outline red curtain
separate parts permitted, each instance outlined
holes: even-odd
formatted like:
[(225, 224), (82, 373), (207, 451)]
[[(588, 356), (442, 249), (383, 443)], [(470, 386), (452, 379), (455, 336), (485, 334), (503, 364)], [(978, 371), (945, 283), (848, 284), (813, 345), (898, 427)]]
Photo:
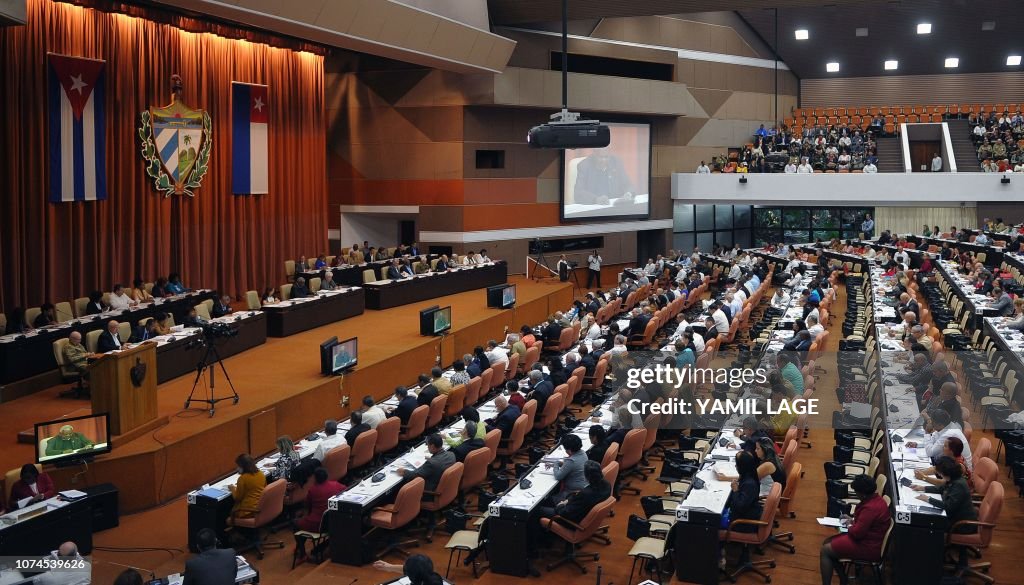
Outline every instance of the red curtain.
[[(28, 0), (28, 25), (0, 29), (0, 191), (0, 307), (7, 309), (72, 299), (95, 289), (109, 290), (115, 282), (129, 283), (136, 275), (147, 281), (176, 270), (187, 286), (217, 288), (233, 295), (282, 282), (285, 259), (327, 251), (325, 115), (322, 56), (203, 33), (187, 32), (144, 17), (146, 9), (136, 7), (131, 16), (45, 0)], [(46, 52), (106, 60), (106, 151), (108, 199), (96, 202), (48, 203), (46, 82)], [(213, 125), (210, 169), (195, 196), (162, 196), (146, 176), (137, 138), (139, 115), (145, 109), (170, 103), (170, 74), (179, 73), (184, 81), (183, 103), (210, 113)], [(231, 193), (231, 81), (267, 84), (270, 93), (269, 160), (270, 194), (238, 197)]]

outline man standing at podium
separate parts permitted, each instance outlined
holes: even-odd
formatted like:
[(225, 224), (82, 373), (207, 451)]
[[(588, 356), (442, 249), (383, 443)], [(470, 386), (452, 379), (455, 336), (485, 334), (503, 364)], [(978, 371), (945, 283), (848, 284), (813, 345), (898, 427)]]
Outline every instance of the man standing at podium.
[(47, 441), (45, 456), (51, 456), (74, 452), (86, 448), (91, 448), (95, 444), (81, 433), (75, 431), (73, 425), (67, 424), (61, 427), (58, 434)]

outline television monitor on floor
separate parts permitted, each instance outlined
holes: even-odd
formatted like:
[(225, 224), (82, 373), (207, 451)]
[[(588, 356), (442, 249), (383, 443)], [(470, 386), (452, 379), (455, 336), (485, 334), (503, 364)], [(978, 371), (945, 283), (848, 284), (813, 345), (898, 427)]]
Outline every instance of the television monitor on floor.
[(59, 465), (79, 462), (111, 451), (109, 416), (107, 412), (42, 422), (34, 424), (35, 442), (37, 448), (36, 461), (40, 463)]

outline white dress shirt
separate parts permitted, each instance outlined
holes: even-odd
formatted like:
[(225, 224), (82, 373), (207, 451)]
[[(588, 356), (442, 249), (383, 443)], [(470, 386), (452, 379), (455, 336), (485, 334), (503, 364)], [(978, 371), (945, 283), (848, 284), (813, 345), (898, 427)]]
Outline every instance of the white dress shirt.
[(368, 408), (362, 415), (362, 422), (368, 425), (370, 429), (374, 429), (382, 422), (386, 419), (386, 413), (380, 407), (375, 405), (375, 406)]
[(123, 293), (120, 295), (111, 294), (109, 300), (109, 305), (111, 310), (125, 310), (130, 309), (131, 299), (127, 294)]
[(950, 422), (942, 431), (926, 435), (921, 445), (930, 457), (936, 458), (942, 455), (943, 451), (943, 447), (947, 438), (954, 437), (959, 438), (964, 447), (962, 454), (966, 465), (969, 470), (973, 470), (973, 461), (970, 446), (960, 426), (954, 422)]
[(714, 321), (716, 329), (719, 334), (728, 334), (730, 327), (728, 319), (725, 314), (721, 309), (716, 309), (711, 316)]

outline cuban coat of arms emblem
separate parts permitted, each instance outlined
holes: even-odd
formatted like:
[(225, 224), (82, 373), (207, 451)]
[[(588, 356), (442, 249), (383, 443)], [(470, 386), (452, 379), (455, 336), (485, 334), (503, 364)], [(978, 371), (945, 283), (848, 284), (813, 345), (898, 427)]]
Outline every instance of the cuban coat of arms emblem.
[(181, 101), (182, 85), (181, 77), (175, 74), (171, 76), (172, 100), (169, 105), (162, 107), (152, 107), (142, 113), (138, 131), (141, 142), (141, 153), (146, 165), (147, 175), (153, 179), (155, 188), (166, 196), (183, 194), (193, 196), (209, 169), (210, 153), (212, 146), (212, 125), (210, 116), (206, 111), (189, 108)]

